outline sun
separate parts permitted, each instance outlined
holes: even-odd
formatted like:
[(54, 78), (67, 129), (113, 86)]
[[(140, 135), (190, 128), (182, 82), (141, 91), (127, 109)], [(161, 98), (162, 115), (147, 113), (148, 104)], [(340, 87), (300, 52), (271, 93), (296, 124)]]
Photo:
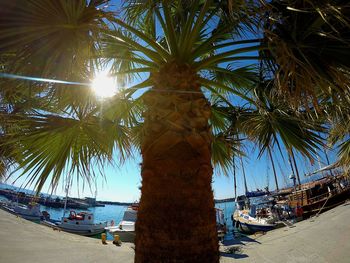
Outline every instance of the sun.
[(114, 96), (117, 92), (117, 84), (115, 79), (110, 76), (108, 76), (108, 73), (104, 72), (100, 72), (93, 80), (91, 86), (92, 89), (96, 95), (97, 96), (101, 98), (108, 98)]

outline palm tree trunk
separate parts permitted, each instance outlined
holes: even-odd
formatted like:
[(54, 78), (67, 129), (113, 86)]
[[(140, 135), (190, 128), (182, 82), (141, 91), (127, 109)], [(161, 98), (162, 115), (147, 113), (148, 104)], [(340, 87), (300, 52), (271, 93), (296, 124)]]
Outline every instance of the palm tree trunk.
[(208, 122), (210, 115), (210, 105), (203, 95), (197, 82), (197, 76), (188, 67), (172, 64), (161, 69), (159, 73), (153, 75), (154, 88), (144, 95), (144, 101), (147, 109), (144, 115), (144, 122), (141, 152), (143, 159), (141, 196), (136, 227), (135, 250), (135, 263), (170, 262), (205, 262), (212, 263), (219, 262), (218, 241), (216, 229), (216, 219), (214, 206), (213, 193), (211, 186), (213, 170), (211, 164), (211, 132)]

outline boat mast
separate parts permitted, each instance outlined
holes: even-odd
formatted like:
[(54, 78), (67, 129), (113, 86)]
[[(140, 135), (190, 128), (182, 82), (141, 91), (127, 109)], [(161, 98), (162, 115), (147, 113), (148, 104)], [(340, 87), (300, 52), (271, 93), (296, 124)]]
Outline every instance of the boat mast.
[(234, 185), (234, 198), (235, 202), (237, 198), (237, 189), (236, 174), (236, 167), (235, 162), (235, 158), (233, 155), (233, 169)]
[(296, 163), (295, 156), (292, 148), (291, 151), (292, 159), (293, 161), (296, 173), (299, 186), (301, 186), (301, 183), (298, 169)]
[(247, 185), (246, 176), (243, 163), (242, 158), (243, 157), (240, 157), (240, 161), (243, 175), (244, 181), (245, 193), (249, 192), (248, 191)]
[[(321, 148), (323, 148), (323, 150), (326, 160), (328, 167), (330, 164), (330, 162), (326, 147), (326, 145), (325, 145)], [(329, 170), (331, 176), (335, 176), (334, 175), (332, 171), (332, 169)], [(318, 135), (321, 136), (321, 134), (322, 133), (318, 132)]]
[(66, 193), (64, 205), (63, 217), (62, 218), (66, 217), (65, 216), (67, 205), (68, 196), (70, 181), (70, 177), (68, 174), (67, 179), (65, 190)]
[(270, 147), (267, 147), (267, 148), (271, 162), (274, 174), (275, 183), (277, 192), (279, 192), (279, 188), (278, 183), (277, 176), (275, 168), (275, 166), (271, 151)]

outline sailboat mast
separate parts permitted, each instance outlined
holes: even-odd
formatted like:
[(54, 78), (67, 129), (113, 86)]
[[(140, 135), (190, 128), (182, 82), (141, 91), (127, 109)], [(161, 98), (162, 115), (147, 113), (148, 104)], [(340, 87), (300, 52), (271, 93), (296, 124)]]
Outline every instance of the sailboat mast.
[(292, 159), (293, 161), (296, 173), (299, 186), (301, 186), (301, 183), (298, 169), (296, 163), (295, 156), (292, 148), (291, 151)]
[(246, 176), (243, 163), (242, 158), (243, 157), (240, 157), (240, 161), (243, 175), (244, 181), (245, 193), (249, 192), (248, 191), (247, 185)]
[(271, 151), (270, 147), (267, 147), (268, 151), (272, 166), (274, 174), (275, 183), (277, 192), (279, 192), (279, 188), (278, 183), (276, 171), (274, 162)]
[(63, 218), (65, 215), (67, 206), (68, 196), (70, 181), (70, 177), (68, 174), (65, 190), (66, 193), (64, 205)]
[(235, 158), (233, 155), (233, 169), (234, 185), (234, 198), (236, 202), (237, 196), (237, 188), (236, 173), (236, 167), (235, 162)]

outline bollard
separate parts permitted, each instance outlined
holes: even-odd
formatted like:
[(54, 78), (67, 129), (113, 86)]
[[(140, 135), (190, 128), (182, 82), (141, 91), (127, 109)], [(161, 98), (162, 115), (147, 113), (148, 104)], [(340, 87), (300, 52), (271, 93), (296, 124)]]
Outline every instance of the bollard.
[(119, 235), (115, 234), (117, 235), (114, 235), (114, 239), (113, 244), (117, 245), (118, 246), (122, 245), (121, 244), (121, 243)]
[(106, 239), (106, 235), (107, 234), (103, 233), (102, 232), (101, 237), (102, 244), (106, 245), (107, 244)]

